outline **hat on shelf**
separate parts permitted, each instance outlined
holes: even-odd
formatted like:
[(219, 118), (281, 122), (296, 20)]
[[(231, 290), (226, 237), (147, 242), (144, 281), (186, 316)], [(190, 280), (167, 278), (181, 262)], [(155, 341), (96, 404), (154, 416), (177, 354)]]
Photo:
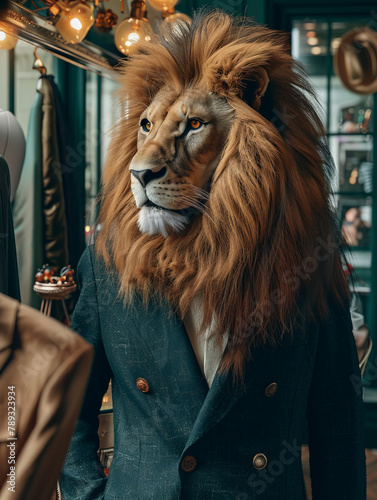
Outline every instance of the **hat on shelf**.
[(336, 73), (339, 77), (346, 88), (355, 93), (360, 94), (371, 94), (377, 92), (377, 32), (367, 27), (359, 27), (348, 32), (341, 38), (340, 43), (334, 55), (334, 68)]

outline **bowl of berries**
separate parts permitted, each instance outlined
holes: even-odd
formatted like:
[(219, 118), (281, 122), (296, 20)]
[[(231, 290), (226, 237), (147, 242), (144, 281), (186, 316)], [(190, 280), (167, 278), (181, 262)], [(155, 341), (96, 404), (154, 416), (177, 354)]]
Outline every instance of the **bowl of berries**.
[(59, 300), (67, 298), (72, 293), (76, 290), (77, 286), (73, 278), (74, 272), (70, 265), (63, 267), (60, 272), (59, 276), (55, 275), (57, 269), (51, 268), (48, 264), (44, 264), (41, 268), (39, 268), (35, 276), (35, 281), (33, 289), (41, 298), (46, 299)]

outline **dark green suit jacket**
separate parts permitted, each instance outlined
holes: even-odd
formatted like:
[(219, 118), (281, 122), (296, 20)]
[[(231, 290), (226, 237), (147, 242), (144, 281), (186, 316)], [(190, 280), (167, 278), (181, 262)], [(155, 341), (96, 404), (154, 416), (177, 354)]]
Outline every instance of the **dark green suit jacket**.
[[(231, 377), (217, 374), (210, 389), (202, 375), (184, 325), (165, 305), (150, 304), (146, 312), (137, 296), (132, 306), (126, 308), (119, 298), (116, 273), (107, 273), (91, 247), (85, 251), (79, 266), (80, 296), (71, 326), (95, 346), (95, 359), (83, 407), (61, 477), (62, 500), (148, 500), (215, 500), (236, 499), (301, 500), (305, 498), (301, 461), (301, 449), (307, 417), (309, 437), (313, 500), (366, 500), (366, 477), (362, 399), (357, 354), (348, 310), (333, 305), (330, 320), (323, 325), (301, 324), (291, 341), (288, 337), (277, 347), (265, 346), (255, 349), (246, 369), (244, 384), (233, 385)], [(111, 376), (113, 390), (115, 449), (110, 475), (106, 478), (96, 456), (98, 446), (97, 415)], [(145, 379), (149, 387), (149, 392), (142, 392), (135, 383), (139, 377)]]

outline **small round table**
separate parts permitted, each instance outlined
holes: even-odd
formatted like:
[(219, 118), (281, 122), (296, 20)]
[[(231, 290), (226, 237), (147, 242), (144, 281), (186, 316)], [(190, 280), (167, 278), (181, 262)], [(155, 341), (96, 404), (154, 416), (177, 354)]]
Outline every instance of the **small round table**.
[(77, 286), (76, 283), (64, 283), (60, 285), (53, 283), (45, 283), (35, 282), (33, 289), (42, 299), (41, 308), (41, 312), (49, 317), (51, 313), (52, 301), (55, 300), (61, 300), (63, 307), (68, 326), (70, 326), (70, 320), (65, 303), (65, 299), (72, 293), (76, 290)]

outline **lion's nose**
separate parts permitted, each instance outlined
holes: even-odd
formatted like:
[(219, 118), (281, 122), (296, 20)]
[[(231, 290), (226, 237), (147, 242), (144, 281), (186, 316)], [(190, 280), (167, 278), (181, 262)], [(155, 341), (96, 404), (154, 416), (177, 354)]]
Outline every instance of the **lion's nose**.
[(167, 170), (165, 166), (163, 168), (155, 172), (149, 169), (141, 170), (134, 170), (130, 169), (130, 171), (139, 181), (143, 186), (144, 188), (151, 181), (162, 177), (165, 175)]

